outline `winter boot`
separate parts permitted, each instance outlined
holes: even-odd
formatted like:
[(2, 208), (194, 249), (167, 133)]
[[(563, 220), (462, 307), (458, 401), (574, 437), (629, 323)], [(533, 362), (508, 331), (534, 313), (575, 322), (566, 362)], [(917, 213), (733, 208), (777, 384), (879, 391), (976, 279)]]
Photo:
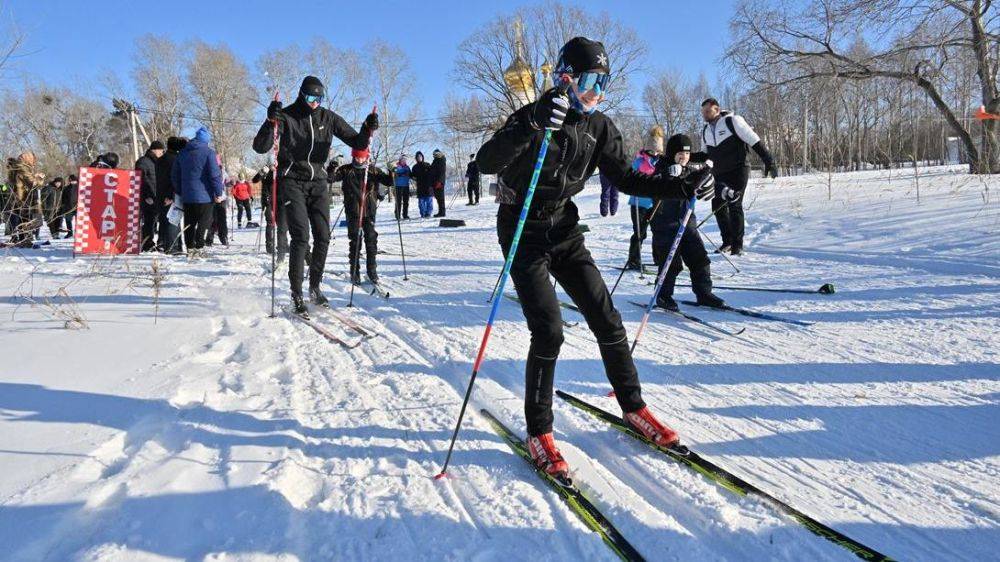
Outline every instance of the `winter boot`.
[(717, 253), (722, 253), (720, 254), (730, 253), (732, 249), (730, 245), (727, 243), (725, 243), (714, 252)]
[(318, 286), (311, 286), (309, 290), (309, 294), (311, 301), (314, 305), (320, 306), (325, 308), (329, 308), (329, 300), (322, 293)]
[(351, 278), (351, 283), (354, 285), (360, 285), (362, 283), (359, 271), (356, 269), (352, 268), (350, 276)]
[(670, 295), (665, 295), (661, 293), (658, 297), (656, 302), (656, 306), (672, 312), (679, 312), (679, 307), (676, 301)]
[(301, 294), (292, 293), (291, 297), (293, 314), (294, 313), (305, 318), (309, 318), (308, 310)]
[(725, 302), (720, 298), (716, 296), (712, 293), (712, 283), (710, 269), (710, 264), (706, 264), (700, 267), (691, 268), (690, 272), (691, 278), (692, 289), (697, 298), (697, 302), (700, 306), (713, 307), (717, 308), (725, 306)]
[(646, 406), (639, 410), (625, 414), (624, 419), (633, 428), (652, 442), (663, 447), (670, 447), (679, 443), (679, 438), (676, 432), (659, 421)]
[(534, 464), (552, 477), (564, 479), (568, 478), (569, 468), (555, 444), (552, 432), (537, 436), (528, 436), (528, 449)]

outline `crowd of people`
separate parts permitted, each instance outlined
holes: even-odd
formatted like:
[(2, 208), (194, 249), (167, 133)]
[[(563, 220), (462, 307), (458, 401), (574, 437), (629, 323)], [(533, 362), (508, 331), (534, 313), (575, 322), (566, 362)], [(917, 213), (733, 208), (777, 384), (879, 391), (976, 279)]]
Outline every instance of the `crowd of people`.
[[(740, 256), (744, 247), (743, 197), (749, 179), (748, 151), (753, 150), (763, 162), (766, 176), (776, 177), (776, 167), (759, 137), (742, 117), (721, 109), (717, 100), (708, 97), (702, 105), (701, 151), (694, 151), (691, 137), (652, 127), (636, 155), (627, 155), (624, 139), (611, 118), (597, 110), (609, 84), (611, 65), (602, 43), (577, 36), (561, 49), (554, 76), (558, 85), (513, 113), (469, 161), (466, 170), (468, 205), (479, 205), (483, 173), (497, 176), (497, 235), (504, 256), (516, 250), (510, 272), (532, 338), (525, 363), (528, 448), (539, 467), (556, 476), (569, 470), (552, 437), (552, 397), (555, 366), (563, 340), (561, 309), (552, 278), (577, 305), (598, 342), (601, 357), (625, 420), (652, 441), (665, 447), (677, 442), (678, 435), (646, 409), (625, 329), (601, 274), (585, 244), (574, 198), (598, 169), (601, 181), (600, 215), (616, 215), (619, 191), (629, 196), (628, 207), (633, 230), (625, 269), (643, 269), (642, 246), (651, 230), (653, 263), (667, 276), (657, 301), (664, 309), (679, 310), (673, 296), (676, 275), (686, 266), (699, 304), (718, 307), (725, 303), (713, 294), (709, 254), (699, 234), (693, 207), (695, 199), (710, 199), (724, 242), (716, 251)], [(230, 181), (204, 127), (190, 139), (170, 137), (165, 144), (155, 140), (134, 165), (140, 172), (142, 250), (199, 256), (215, 240), (228, 244), (227, 197), (235, 200), (237, 228), (251, 223), (254, 193), (259, 191), (266, 230), (266, 251), (286, 261), (293, 313), (308, 315), (307, 298), (316, 306), (329, 306), (321, 287), (331, 234), (331, 190), (339, 181), (349, 240), (350, 281), (360, 285), (362, 244), (368, 281), (377, 284), (378, 233), (375, 226), (378, 203), (393, 195), (395, 220), (410, 220), (411, 187), (415, 187), (419, 217), (446, 217), (447, 159), (441, 150), (433, 150), (431, 163), (416, 151), (412, 167), (405, 153), (384, 170), (373, 163), (368, 146), (380, 120), (371, 112), (357, 130), (331, 109), (322, 106), (327, 90), (318, 77), (306, 76), (293, 103), (272, 102), (252, 144), (253, 151), (275, 159), (247, 181), (245, 173)], [(77, 179), (44, 181), (33, 153), (27, 152), (7, 161), (7, 182), (0, 187), (4, 220), (11, 244), (29, 247), (44, 223), (53, 237), (72, 235)], [(352, 149), (349, 163), (329, 156), (335, 137)], [(117, 154), (102, 154), (91, 166), (118, 168)], [(522, 211), (534, 173), (539, 178), (523, 223)], [(550, 143), (540, 170), (534, 169), (543, 139)], [(667, 260), (675, 246), (677, 259)], [(308, 268), (308, 290), (303, 291)]]

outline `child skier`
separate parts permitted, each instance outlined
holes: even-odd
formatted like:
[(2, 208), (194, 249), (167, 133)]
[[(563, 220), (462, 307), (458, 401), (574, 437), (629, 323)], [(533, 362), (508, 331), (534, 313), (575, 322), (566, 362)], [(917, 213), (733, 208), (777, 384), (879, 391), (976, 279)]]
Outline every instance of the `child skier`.
[[(344, 206), (350, 243), (349, 252), (351, 279), (353, 284), (360, 284), (360, 249), (362, 233), (366, 252), (366, 271), (368, 279), (373, 283), (378, 283), (376, 262), (378, 233), (375, 228), (375, 218), (378, 202), (384, 199), (388, 191), (379, 189), (379, 184), (387, 187), (393, 185), (392, 176), (369, 162), (369, 149), (352, 149), (352, 162), (337, 169), (334, 175), (334, 181), (341, 181), (344, 198)], [(361, 219), (361, 232), (357, 229)], [(363, 218), (358, 215), (363, 212)]]
[(708, 168), (675, 178), (659, 172), (649, 176), (632, 171), (621, 134), (610, 119), (596, 109), (610, 80), (608, 55), (602, 43), (579, 37), (570, 40), (561, 50), (555, 73), (556, 83), (569, 84), (569, 92), (556, 87), (543, 94), (540, 99), (514, 112), (499, 131), (481, 147), (476, 159), (483, 174), (498, 174), (499, 200), (497, 231), (503, 253), (509, 252), (546, 128), (554, 131), (510, 273), (532, 336), (526, 364), (525, 410), (529, 451), (537, 466), (554, 476), (565, 477), (569, 468), (555, 444), (552, 432), (552, 400), (555, 365), (563, 339), (559, 302), (549, 276), (553, 276), (580, 309), (597, 340), (607, 376), (628, 423), (656, 443), (667, 447), (679, 441), (676, 432), (658, 421), (642, 400), (639, 380), (621, 319), (578, 228), (578, 211), (571, 198), (579, 192), (598, 166), (624, 194), (683, 199), (712, 189), (713, 181)]

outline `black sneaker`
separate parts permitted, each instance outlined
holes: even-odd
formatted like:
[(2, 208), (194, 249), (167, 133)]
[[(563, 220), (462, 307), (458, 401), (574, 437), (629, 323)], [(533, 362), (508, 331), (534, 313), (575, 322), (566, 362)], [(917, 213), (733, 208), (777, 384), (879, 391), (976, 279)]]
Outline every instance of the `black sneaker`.
[(725, 244), (719, 248), (714, 252), (716, 253), (730, 253), (731, 251), (731, 247), (729, 244)]
[(295, 294), (293, 293), (291, 297), (293, 313), (308, 319), (309, 317), (308, 310), (304, 301), (303, 297), (299, 294)]
[(679, 307), (676, 301), (670, 296), (659, 296), (656, 302), (657, 306), (666, 310), (674, 312), (679, 312)]
[(697, 302), (699, 306), (703, 306), (716, 308), (725, 307), (725, 302), (720, 298), (711, 293), (697, 295)]
[(630, 261), (625, 264), (624, 270), (629, 271), (642, 271), (642, 264), (639, 262)]
[(329, 308), (329, 300), (321, 292), (319, 287), (310, 287), (309, 291), (309, 295), (312, 303), (315, 305), (327, 308)]
[(370, 271), (368, 272), (367, 273), (367, 278), (373, 283), (377, 285), (379, 281), (379, 277), (375, 271)]
[(742, 255), (742, 247), (740, 246), (733, 246), (730, 252), (730, 255), (734, 256), (738, 256)]

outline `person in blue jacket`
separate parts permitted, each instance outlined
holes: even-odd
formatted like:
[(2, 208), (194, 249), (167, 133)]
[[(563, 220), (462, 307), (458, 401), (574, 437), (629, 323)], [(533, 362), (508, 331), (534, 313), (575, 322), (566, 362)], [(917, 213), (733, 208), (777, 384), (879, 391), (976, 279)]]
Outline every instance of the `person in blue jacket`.
[(396, 197), (395, 206), (395, 218), (398, 220), (402, 219), (409, 220), (408, 211), (408, 206), (410, 195), (411, 170), (408, 165), (406, 155), (401, 155), (393, 171), (395, 192)]
[[(642, 245), (647, 236), (649, 222), (654, 204), (652, 198), (644, 197), (630, 196), (629, 200), (630, 212), (633, 228), (633, 233), (630, 240), (629, 255), (625, 268), (629, 270), (642, 270), (641, 250)], [(658, 124), (651, 129), (645, 140), (643, 149), (637, 154), (632, 167), (640, 173), (652, 175), (664, 149), (664, 131)]]
[(213, 204), (222, 202), (225, 197), (225, 189), (221, 170), (215, 152), (210, 146), (212, 136), (207, 129), (203, 127), (198, 129), (194, 137), (179, 153), (170, 173), (175, 192), (183, 204), (185, 229), (184, 239), (189, 255), (197, 255), (203, 252), (206, 232), (212, 223)]

